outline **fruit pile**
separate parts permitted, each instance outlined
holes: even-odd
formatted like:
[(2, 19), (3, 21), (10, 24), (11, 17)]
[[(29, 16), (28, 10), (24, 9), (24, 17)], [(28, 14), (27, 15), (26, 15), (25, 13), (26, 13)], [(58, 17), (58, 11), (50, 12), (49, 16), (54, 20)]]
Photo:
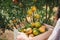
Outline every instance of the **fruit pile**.
[(25, 23), (25, 27), (22, 28), (18, 31), (26, 33), (28, 36), (33, 36), (31, 37), (36, 36), (43, 33), (47, 31), (46, 25), (45, 27), (39, 20), (40, 20), (40, 15), (34, 12), (38, 9), (34, 6), (32, 6), (30, 10), (27, 11), (27, 17), (26, 18), (28, 19), (25, 19), (29, 22), (27, 23)]
[(31, 37), (36, 36), (43, 33), (47, 31), (46, 26), (40, 24), (40, 22), (36, 22), (34, 23), (28, 24), (27, 23), (25, 27), (20, 29), (19, 31), (22, 32), (26, 33), (28, 36), (33, 36)]

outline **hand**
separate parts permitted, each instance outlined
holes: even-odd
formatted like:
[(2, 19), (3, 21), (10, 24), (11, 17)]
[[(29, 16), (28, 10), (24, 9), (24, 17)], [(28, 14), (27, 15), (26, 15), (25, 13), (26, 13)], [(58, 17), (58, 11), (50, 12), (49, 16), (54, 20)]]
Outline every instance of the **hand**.
[(50, 25), (44, 23), (44, 24), (48, 30), (52, 29), (53, 31), (54, 27)]
[(20, 32), (21, 33), (17, 36), (17, 40), (29, 40), (28, 36), (24, 33)]
[(45, 26), (53, 29), (54, 27), (50, 25), (44, 23)]

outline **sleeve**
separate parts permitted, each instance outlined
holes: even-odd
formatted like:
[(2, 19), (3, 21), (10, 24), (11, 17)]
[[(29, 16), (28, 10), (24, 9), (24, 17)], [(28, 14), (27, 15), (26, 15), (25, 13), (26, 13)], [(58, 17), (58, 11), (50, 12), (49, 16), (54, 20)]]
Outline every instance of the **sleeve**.
[(60, 29), (60, 18), (57, 22), (55, 27), (52, 33), (48, 39), (49, 40), (55, 40), (56, 37), (59, 29)]
[(14, 40), (16, 40), (17, 37), (19, 33), (17, 32), (20, 32), (16, 29), (14, 29)]
[(60, 40), (60, 29), (59, 29), (56, 37), (55, 40)]

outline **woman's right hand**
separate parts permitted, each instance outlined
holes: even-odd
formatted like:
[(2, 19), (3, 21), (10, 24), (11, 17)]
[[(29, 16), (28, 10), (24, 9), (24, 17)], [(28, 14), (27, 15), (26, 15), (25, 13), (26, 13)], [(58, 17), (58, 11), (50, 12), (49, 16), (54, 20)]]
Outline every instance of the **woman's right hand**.
[(44, 23), (44, 25), (47, 27), (45, 28), (52, 29), (53, 31), (54, 27), (50, 25)]

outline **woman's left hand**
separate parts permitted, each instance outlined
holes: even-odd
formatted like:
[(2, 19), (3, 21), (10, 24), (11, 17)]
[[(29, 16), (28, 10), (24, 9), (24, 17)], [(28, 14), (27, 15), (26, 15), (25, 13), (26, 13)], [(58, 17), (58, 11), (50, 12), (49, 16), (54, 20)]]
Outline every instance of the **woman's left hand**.
[(21, 33), (17, 36), (17, 40), (29, 40), (28, 36), (24, 33), (20, 32)]

